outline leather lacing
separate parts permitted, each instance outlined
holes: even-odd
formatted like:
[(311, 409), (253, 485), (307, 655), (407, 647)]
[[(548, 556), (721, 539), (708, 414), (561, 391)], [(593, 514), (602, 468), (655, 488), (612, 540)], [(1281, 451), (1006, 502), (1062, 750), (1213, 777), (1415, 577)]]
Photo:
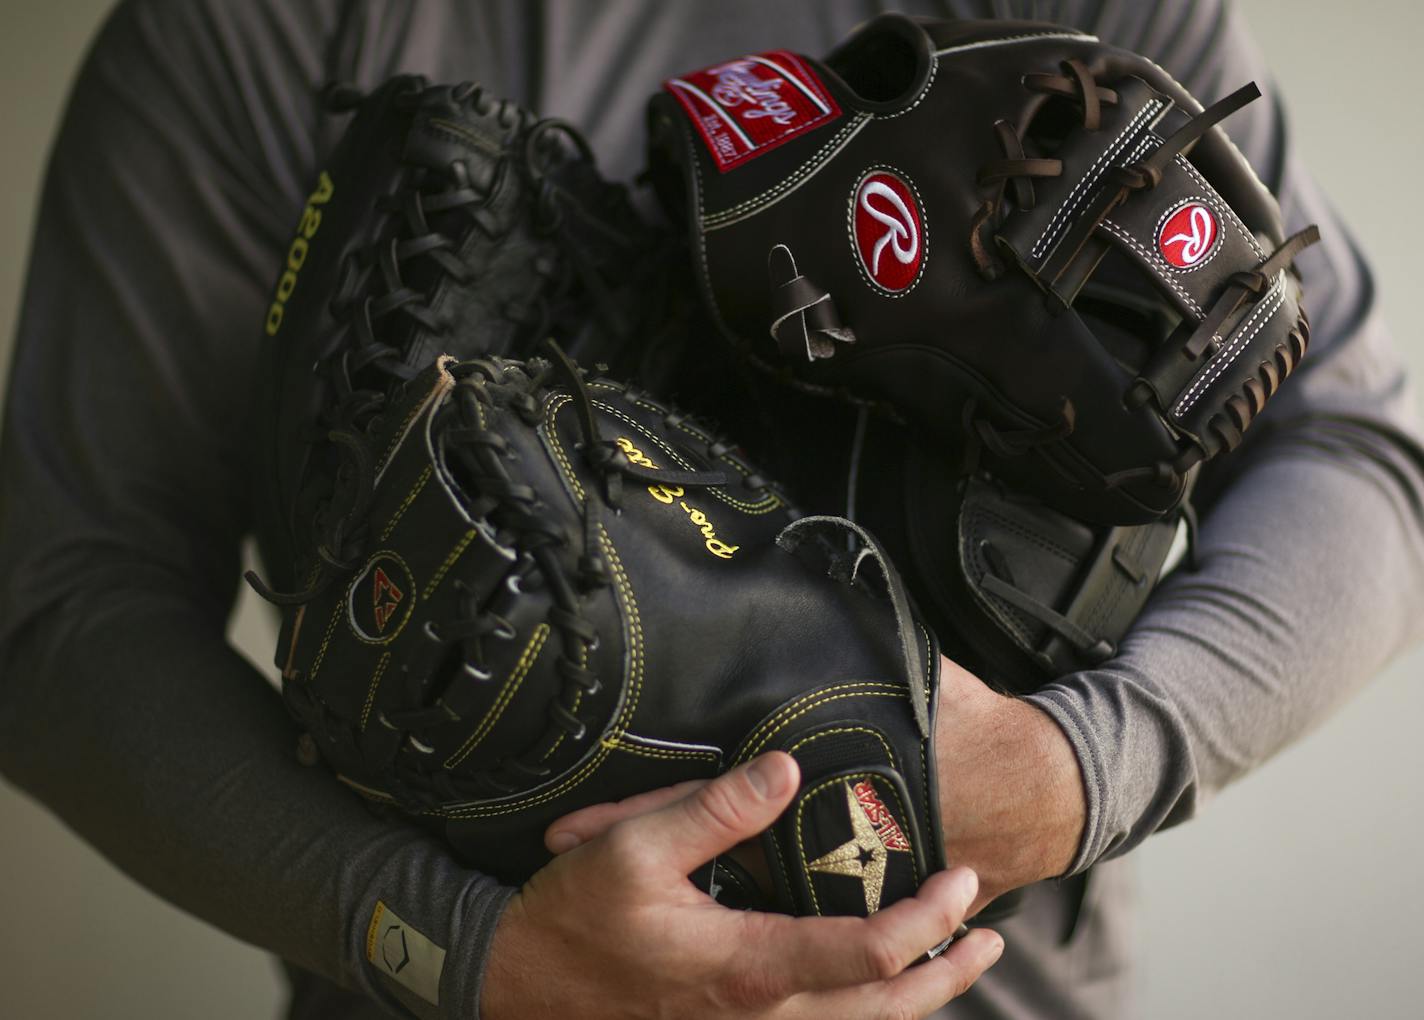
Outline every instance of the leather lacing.
[[(510, 795), (553, 772), (544, 760), (560, 741), (581, 742), (590, 730), (574, 711), (581, 698), (598, 694), (603, 685), (587, 661), (600, 645), (599, 633), (582, 609), (585, 598), (613, 583), (599, 529), (600, 507), (618, 510), (625, 478), (641, 484), (708, 487), (728, 484), (725, 471), (656, 469), (633, 463), (616, 443), (603, 437), (583, 373), (550, 341), (551, 361), (531, 361), (526, 368), (494, 359), (455, 364), (449, 369), (458, 380), (450, 398), (437, 412), (431, 431), (457, 482), (467, 513), (509, 550), (512, 565), (494, 595), (474, 591), (458, 578), (451, 582), (459, 594), (454, 618), (424, 624), (425, 646), (406, 654), (407, 707), (378, 712), (376, 722), (400, 734), (383, 762), (366, 761), (387, 780), (385, 792), (408, 809), (422, 810), (465, 797)], [(456, 780), (438, 760), (428, 730), (459, 721), (487, 704), (492, 642), (510, 641), (517, 635), (508, 618), (517, 600), (535, 590), (547, 590), (551, 603), (546, 622), (561, 635), (561, 650), (554, 667), (563, 683), (561, 693), (548, 706), (549, 729), (528, 750)], [(555, 375), (563, 381), (572, 398), (581, 438), (576, 450), (597, 478), (598, 491), (589, 491), (583, 503), (581, 535), (571, 535), (545, 507), (536, 490), (518, 479), (514, 453), (497, 427), (499, 409), (515, 414), (529, 427), (539, 426), (546, 412), (538, 397)], [(746, 487), (771, 491), (767, 482), (731, 455), (729, 444), (690, 425), (686, 417), (655, 404), (639, 391), (624, 386), (622, 395), (706, 442), (709, 459), (720, 459), (741, 469)], [(350, 743), (356, 739), (349, 721), (337, 717), (304, 685), (288, 682), (283, 691), (303, 701), (299, 715), (308, 721), (317, 715), (324, 739)], [(374, 475), (369, 442), (340, 445), (358, 484), (348, 498), (353, 509), (370, 508)], [(582, 550), (573, 570), (567, 568), (563, 552), (576, 541)], [(267, 595), (284, 604), (311, 599), (316, 589), (295, 596)], [(359, 558), (354, 542), (365, 528), (347, 533)], [(448, 667), (453, 647), (458, 666)]]
[[(538, 119), (512, 102), (491, 98), (476, 82), (449, 87), (450, 100), (517, 132), (517, 141), (496, 155), (488, 192), (476, 186), (464, 161), (454, 161), (438, 173), (423, 167), (409, 167), (400, 189), (378, 201), (377, 210), (391, 219), (392, 228), (381, 229), (382, 239), (347, 260), (330, 304), (333, 315), (348, 322), (351, 330), (337, 334), (321, 356), (340, 402), (361, 395), (378, 401), (385, 386), (361, 387), (361, 374), (368, 366), (381, 369), (381, 383), (412, 378), (423, 366), (406, 364), (401, 347), (382, 336), (385, 321), (405, 318), (434, 336), (447, 336), (458, 324), (434, 311), (429, 302), (442, 277), (463, 286), (475, 283), (471, 269), (457, 255), (466, 231), (479, 228), (497, 242), (488, 204), (508, 173), (519, 173), (535, 193), (531, 221), (538, 234), (557, 237), (555, 243), (534, 253), (527, 269), (543, 281), (528, 304), (505, 301), (500, 311), (528, 337), (543, 338), (571, 301), (586, 315), (590, 309), (611, 330), (626, 330), (603, 276), (580, 245), (563, 236), (570, 216), (617, 244), (633, 247), (635, 239), (589, 208), (590, 195), (573, 199), (559, 184), (555, 169), (573, 158), (591, 168), (594, 159), (585, 139), (570, 125), (562, 120)], [(394, 99), (396, 107), (416, 109), (426, 95), (420, 79), (411, 79), (411, 86)], [(430, 284), (419, 288), (408, 282), (408, 267), (416, 263), (435, 268)], [(461, 232), (453, 234), (437, 229), (431, 218), (460, 213)], [(359, 95), (347, 90), (334, 93), (333, 104), (339, 110), (359, 100)], [(611, 206), (618, 186), (604, 185)]]
[[(981, 274), (990, 281), (1002, 274), (1004, 267), (985, 241), (985, 232), (1001, 223), (1007, 191), (1012, 187), (1014, 204), (1021, 210), (1033, 209), (1036, 199), (1033, 183), (1035, 179), (1056, 178), (1062, 174), (1062, 161), (1054, 158), (1031, 158), (1026, 155), (1022, 140), (1014, 127), (1005, 120), (994, 123), (994, 130), (1005, 158), (989, 161), (980, 168), (977, 179), (979, 185), (993, 187), (992, 196), (984, 200), (971, 222), (969, 242), (972, 256)], [(1082, 128), (1088, 131), (1097, 131), (1101, 124), (1101, 110), (1104, 105), (1116, 105), (1119, 97), (1115, 91), (1099, 85), (1081, 60), (1072, 59), (1062, 62), (1062, 74), (1029, 73), (1023, 77), (1022, 84), (1029, 91), (1064, 97), (1076, 101), (1080, 109)]]
[[(1131, 193), (1157, 187), (1167, 166), (1215, 125), (1261, 95), (1255, 83), (1242, 87), (1189, 119), (1145, 158), (1130, 164), (1114, 166), (1104, 174), (1105, 185), (1040, 270), (1045, 279), (1054, 280), (1107, 218)], [(1190, 444), (1174, 459), (1108, 474), (1102, 484), (1110, 489), (1143, 479), (1164, 487), (1210, 454), (1238, 445), (1246, 428), (1305, 354), (1310, 329), (1302, 311), (1286, 342), (1276, 348), (1238, 392), (1224, 399), (1221, 411), (1210, 418), (1203, 431), (1213, 450)], [(1062, 176), (1062, 160), (1028, 156), (1017, 130), (1001, 119), (993, 127), (1005, 157), (985, 163), (978, 172), (978, 183), (993, 189), (971, 221), (969, 248), (982, 277), (991, 281), (1004, 273), (1004, 264), (992, 251), (985, 236), (1002, 223), (1010, 191), (1018, 210), (1033, 209), (1035, 202), (1034, 180)], [(1254, 270), (1235, 274), (1202, 321), (1181, 344), (1180, 353), (1193, 360), (1216, 352), (1221, 342), (1219, 331), (1244, 302), (1259, 300), (1281, 270), (1287, 268), (1301, 251), (1320, 240), (1317, 226), (1309, 226), (1288, 238)], [(1100, 84), (1082, 62), (1070, 58), (1061, 64), (1062, 74), (1027, 74), (1022, 83), (1026, 90), (1068, 98), (1079, 106), (1082, 130), (1099, 130), (1102, 108), (1119, 103), (1117, 92)], [(976, 462), (979, 450), (985, 445), (1001, 456), (1017, 456), (1037, 446), (1058, 441), (1072, 434), (1072, 405), (1065, 400), (1059, 422), (1018, 433), (1001, 433), (983, 418), (976, 418), (973, 400), (965, 406), (965, 424), (970, 440), (968, 456)], [(1156, 399), (1148, 378), (1138, 378), (1123, 395), (1126, 406), (1134, 408)]]
[[(434, 337), (448, 337), (459, 325), (430, 307), (434, 292), (445, 278), (464, 286), (477, 283), (471, 270), (457, 255), (467, 230), (493, 231), (487, 206), (507, 173), (521, 173), (534, 192), (532, 222), (537, 232), (556, 240), (530, 260), (529, 271), (542, 279), (534, 301), (524, 306), (507, 302), (500, 311), (528, 337), (542, 340), (570, 305), (599, 316), (607, 325), (626, 331), (599, 269), (590, 262), (581, 246), (562, 237), (571, 217), (620, 243), (634, 243), (588, 208), (589, 195), (573, 198), (558, 184), (554, 169), (568, 162), (567, 147), (591, 170), (593, 157), (582, 135), (564, 121), (539, 119), (512, 102), (489, 97), (478, 83), (447, 87), (450, 100), (517, 132), (518, 141), (496, 156), (488, 192), (477, 188), (464, 162), (453, 161), (440, 174), (423, 167), (408, 167), (400, 188), (377, 201), (377, 210), (388, 219), (376, 232), (381, 239), (345, 260), (329, 309), (347, 327), (333, 331), (313, 371), (329, 387), (329, 395), (307, 441), (317, 447), (330, 442), (338, 451), (337, 489), (367, 494), (373, 466), (363, 454), (366, 434), (387, 405), (389, 392), (427, 366), (408, 362), (400, 329), (410, 323)], [(304, 590), (291, 594), (274, 593), (253, 576), (248, 579), (263, 597), (278, 605), (299, 604), (320, 593), (333, 575), (354, 569), (360, 557), (367, 506), (333, 493), (314, 510), (315, 553), (320, 562)], [(354, 87), (336, 84), (325, 92), (327, 108), (339, 113), (357, 106), (366, 98)], [(415, 109), (427, 94), (423, 79), (411, 77), (392, 101), (398, 108)], [(436, 228), (431, 219), (457, 212), (464, 226), (456, 235)], [(421, 288), (409, 282), (411, 266), (435, 268)]]

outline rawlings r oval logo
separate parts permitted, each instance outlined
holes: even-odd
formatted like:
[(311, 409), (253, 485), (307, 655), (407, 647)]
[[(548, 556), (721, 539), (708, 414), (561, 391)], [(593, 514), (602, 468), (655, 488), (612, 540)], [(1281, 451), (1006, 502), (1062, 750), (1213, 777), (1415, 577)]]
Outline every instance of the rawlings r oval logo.
[(853, 245), (866, 278), (885, 293), (898, 294), (909, 290), (919, 278), (926, 254), (926, 236), (923, 217), (917, 195), (908, 180), (896, 172), (883, 168), (875, 168), (863, 175), (853, 191), (849, 218)]
[(400, 632), (409, 616), (415, 601), (415, 585), (408, 568), (400, 557), (391, 552), (379, 552), (370, 559), (352, 583), (347, 595), (348, 622), (356, 636), (367, 642), (385, 643), (391, 640)]
[(1202, 264), (1215, 249), (1219, 231), (1217, 218), (1208, 206), (1198, 201), (1188, 201), (1167, 216), (1159, 231), (1157, 245), (1162, 257), (1172, 266), (1179, 269), (1192, 269)]

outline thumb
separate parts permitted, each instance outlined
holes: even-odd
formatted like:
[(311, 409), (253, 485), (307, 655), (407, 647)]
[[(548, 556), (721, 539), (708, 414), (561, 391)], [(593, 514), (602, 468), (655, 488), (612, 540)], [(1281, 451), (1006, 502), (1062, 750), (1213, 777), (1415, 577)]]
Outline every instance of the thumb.
[(693, 780), (639, 794), (616, 802), (600, 803), (576, 810), (552, 822), (545, 834), (545, 844), (551, 853), (562, 854), (600, 835), (617, 823), (656, 810), (681, 799), (705, 784), (706, 780)]
[(799, 783), (799, 769), (793, 757), (783, 752), (770, 752), (711, 781), (684, 797), (650, 813), (620, 823), (646, 850), (659, 867), (680, 877), (733, 847), (761, 833), (773, 823), (790, 802)]

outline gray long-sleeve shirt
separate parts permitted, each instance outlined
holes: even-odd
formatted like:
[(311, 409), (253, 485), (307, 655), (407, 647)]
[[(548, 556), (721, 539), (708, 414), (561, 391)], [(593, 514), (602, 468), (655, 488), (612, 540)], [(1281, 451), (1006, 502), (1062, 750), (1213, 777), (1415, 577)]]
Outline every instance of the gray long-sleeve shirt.
[[(379, 1008), (417, 1017), (471, 1017), (492, 930), (510, 891), (455, 864), (437, 842), (411, 828), (376, 820), (330, 778), (291, 760), (291, 727), (275, 694), (223, 641), (243, 535), (250, 525), (248, 404), (266, 295), (313, 175), (340, 126), (320, 117), (314, 85), (333, 78), (369, 86), (399, 70), (446, 80), (474, 78), (539, 110), (583, 125), (609, 175), (628, 177), (640, 163), (641, 104), (664, 77), (736, 54), (781, 46), (819, 54), (882, 4), (837, 0), (810, 7), (759, 2), (488, 2), (129, 0), (110, 20), (84, 66), (51, 159), (12, 369), (0, 466), (0, 768), (137, 879), (175, 903), (298, 967), (293, 1017), (360, 1016)], [(1416, 636), (1424, 619), (1424, 459), (1412, 436), (1402, 370), (1377, 311), (1370, 276), (1344, 229), (1293, 156), (1266, 71), (1234, 12), (1216, 2), (917, 2), (899, 5), (918, 13), (1046, 17), (1089, 27), (1108, 40), (1152, 55), (1207, 103), (1248, 79), (1260, 80), (1269, 97), (1228, 122), (1228, 130), (1283, 201), (1289, 229), (1319, 221), (1327, 241), (1300, 258), (1314, 330), (1310, 355), (1212, 484), (1217, 493), (1202, 526), (1199, 570), (1179, 572), (1153, 599), (1117, 660), (1034, 695), (1068, 732), (1087, 777), (1088, 827), (1074, 871), (1128, 850), (1158, 828), (1190, 818), (1205, 798), (1308, 730)], [(1035, 887), (1022, 914), (1003, 925), (1010, 951), (951, 1013), (963, 1017), (1124, 1016), (1121, 876), (1099, 865), (1080, 911), (1081, 881)], [(435, 1006), (367, 963), (364, 941), (377, 899), (447, 951)]]

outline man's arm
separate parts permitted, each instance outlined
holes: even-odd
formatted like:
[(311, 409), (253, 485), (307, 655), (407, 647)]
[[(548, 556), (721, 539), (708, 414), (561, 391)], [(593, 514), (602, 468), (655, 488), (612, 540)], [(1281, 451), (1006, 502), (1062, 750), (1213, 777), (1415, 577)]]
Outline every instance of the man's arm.
[[(689, 898), (691, 885), (670, 877), (704, 831), (714, 843), (739, 824), (715, 811), (747, 776), (729, 776), (677, 811), (678, 848), (627, 832), (597, 840), (543, 883), (605, 892), (604, 900), (523, 893), (508, 910), (514, 891), (459, 866), (440, 843), (404, 822), (377, 819), (322, 769), (302, 769), (293, 758), (295, 732), (275, 692), (225, 644), (223, 634), (249, 518), (246, 420), (257, 335), (270, 283), (315, 160), (315, 91), (336, 26), (317, 6), (230, 7), (129, 2), (106, 26), (78, 82), (49, 169), (10, 383), (0, 473), (0, 769), (134, 878), (183, 909), (406, 1016), (473, 1017), (491, 944), (526, 948), (498, 985), (500, 1007), (527, 1016), (535, 1003), (558, 1004), (546, 974), (569, 975), (565, 1016), (598, 994), (611, 1005), (656, 978), (665, 990), (690, 995), (741, 988), (704, 1016), (767, 1015), (795, 996), (800, 1014), (845, 994), (926, 1012), (965, 986), (997, 956), (998, 938), (982, 932), (935, 966), (899, 975), (918, 951), (885, 924), (814, 919), (791, 929)], [(369, 937), (380, 903), (441, 951), (395, 979)], [(954, 930), (974, 885), (963, 872), (910, 902), (911, 934)], [(801, 983), (753, 989), (744, 981), (743, 960)], [(658, 874), (634, 905), (610, 875)], [(833, 944), (834, 972), (804, 973), (795, 962)], [(670, 944), (682, 949), (657, 975), (639, 946)], [(249, 37), (264, 16), (276, 19), (271, 48)], [(712, 915), (737, 930), (721, 941), (702, 938)], [(618, 939), (607, 938), (609, 906), (627, 905)], [(781, 808), (769, 803), (741, 823), (762, 825)], [(263, 65), (254, 52), (286, 54)]]
[[(1267, 69), (1235, 7), (1218, 3), (1165, 2), (1139, 7), (1065, 3), (1055, 15), (1155, 58), (1207, 104), (1250, 79), (1259, 82), (1267, 97), (1226, 122), (1225, 128), (1280, 199), (1288, 233), (1318, 222), (1324, 241), (1298, 258), (1312, 330), (1310, 352), (1238, 449), (1215, 466), (1198, 491), (1202, 518), (1195, 569), (1181, 568), (1152, 597), (1117, 657), (1102, 667), (1074, 674), (1017, 703), (950, 681), (940, 718), (939, 763), (950, 859), (979, 869), (984, 896), (1043, 877), (1081, 871), (1097, 860), (1122, 854), (1159, 829), (1188, 820), (1215, 793), (1309, 731), (1424, 632), (1424, 464), (1403, 364), (1380, 314), (1369, 268), (1288, 143), (1284, 114)], [(1058, 724), (1046, 732), (1033, 706)]]

